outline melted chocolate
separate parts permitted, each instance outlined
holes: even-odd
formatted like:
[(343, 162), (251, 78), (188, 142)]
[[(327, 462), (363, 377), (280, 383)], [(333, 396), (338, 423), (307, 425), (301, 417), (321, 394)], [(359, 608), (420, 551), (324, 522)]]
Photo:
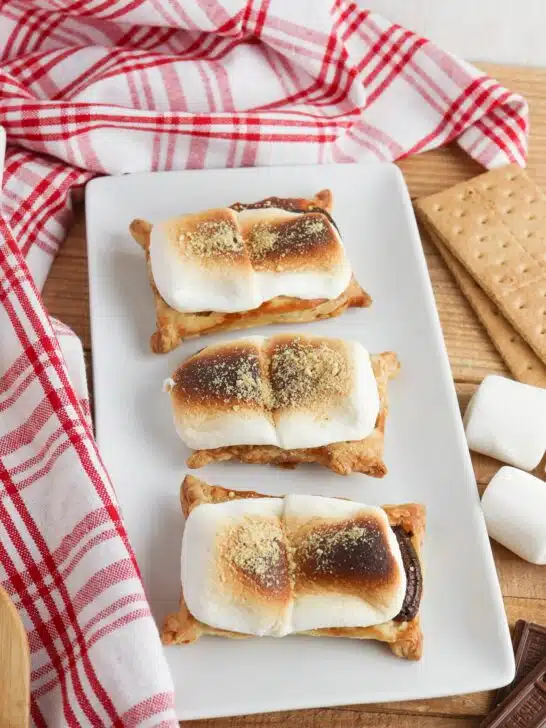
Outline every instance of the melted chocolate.
[(416, 552), (411, 540), (411, 534), (407, 533), (401, 526), (394, 526), (392, 529), (397, 539), (400, 549), (404, 568), (407, 580), (406, 592), (400, 612), (394, 619), (394, 621), (409, 621), (415, 618), (419, 609), (422, 592), (423, 581), (420, 563)]
[(295, 198), (288, 198), (270, 197), (254, 203), (241, 203), (239, 202), (232, 204), (230, 208), (238, 212), (248, 209), (261, 209), (276, 208), (291, 212), (300, 213), (319, 213), (324, 215), (338, 232), (339, 235), (339, 230), (335, 222), (329, 213), (325, 209), (318, 206), (313, 206), (302, 209), (301, 204), (302, 200)]

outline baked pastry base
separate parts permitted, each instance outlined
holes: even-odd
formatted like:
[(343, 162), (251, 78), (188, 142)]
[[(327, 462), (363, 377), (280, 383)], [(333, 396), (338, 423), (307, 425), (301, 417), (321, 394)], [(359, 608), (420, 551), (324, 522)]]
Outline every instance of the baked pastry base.
[[(404, 659), (417, 660), (422, 656), (423, 635), (421, 631), (419, 614), (413, 620), (399, 622), (392, 620), (382, 624), (366, 627), (319, 629), (301, 633), (306, 635), (320, 637), (339, 637), (355, 639), (371, 639), (387, 643), (394, 654)], [(214, 628), (197, 620), (189, 611), (182, 595), (180, 599), (179, 612), (167, 616), (161, 635), (162, 642), (166, 645), (185, 644), (193, 642), (205, 635), (214, 635), (237, 639), (254, 636)], [(189, 474), (183, 481), (180, 494), (182, 508), (185, 518), (196, 507), (205, 503), (219, 503), (233, 499), (271, 497), (252, 491), (234, 491), (218, 486), (209, 485)], [(408, 534), (421, 564), (421, 549), (424, 537), (425, 525), (425, 507), (419, 504), (410, 503), (399, 505), (383, 505), (391, 526), (401, 526)]]
[[(314, 299), (310, 300), (284, 296), (279, 296), (265, 302), (258, 308), (244, 312), (230, 313), (217, 312), (183, 313), (171, 308), (161, 296), (155, 284), (152, 274), (149, 251), (152, 225), (144, 220), (136, 219), (131, 222), (129, 229), (134, 239), (145, 250), (149, 282), (154, 296), (157, 329), (150, 339), (151, 349), (156, 353), (166, 353), (177, 347), (183, 340), (221, 331), (241, 329), (277, 323), (302, 323), (339, 316), (349, 307), (366, 307), (371, 305), (372, 300), (353, 277), (345, 291), (336, 299)], [(290, 203), (291, 209), (304, 211), (319, 208), (330, 211), (332, 198), (329, 190), (323, 190), (310, 200), (293, 198), (284, 202)]]
[(197, 469), (213, 461), (237, 460), (241, 462), (255, 464), (272, 464), (287, 468), (292, 468), (301, 463), (317, 463), (341, 475), (347, 475), (353, 472), (359, 472), (375, 477), (383, 477), (388, 471), (383, 459), (385, 425), (388, 412), (387, 387), (388, 380), (396, 375), (399, 369), (399, 363), (395, 354), (391, 352), (371, 356), (374, 373), (377, 381), (380, 400), (380, 410), (374, 429), (368, 437), (357, 441), (345, 441), (314, 448), (286, 450), (270, 445), (259, 446), (245, 445), (194, 451), (187, 461), (188, 467)]

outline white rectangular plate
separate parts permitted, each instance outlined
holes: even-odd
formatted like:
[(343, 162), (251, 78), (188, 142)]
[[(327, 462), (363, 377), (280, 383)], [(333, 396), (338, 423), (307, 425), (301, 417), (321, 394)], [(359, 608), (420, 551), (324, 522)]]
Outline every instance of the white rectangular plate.
[[(87, 187), (87, 218), (96, 421), (99, 446), (114, 483), (155, 617), (160, 624), (168, 612), (177, 610), (182, 523), (178, 495), (188, 451), (176, 437), (171, 421), (169, 397), (161, 393), (161, 383), (185, 357), (207, 344), (245, 334), (233, 331), (187, 342), (166, 356), (151, 353), (148, 341), (154, 329), (154, 314), (143, 255), (126, 230), (135, 216), (154, 221), (170, 216), (270, 196), (309, 196), (327, 186), (334, 191), (334, 213), (357, 278), (375, 301), (370, 309), (352, 309), (339, 318), (296, 327), (301, 331), (360, 340), (371, 352), (396, 351), (403, 366), (399, 377), (391, 384), (385, 455), (390, 474), (380, 481), (358, 474), (344, 478), (313, 465), (292, 471), (231, 463), (210, 465), (196, 473), (207, 482), (275, 494), (293, 492), (343, 496), (371, 504), (422, 501), (428, 508), (425, 590), (423, 603), (424, 657), (418, 664), (398, 659), (382, 644), (353, 640), (294, 637), (237, 641), (208, 637), (194, 644), (166, 649), (176, 688), (178, 716), (185, 719), (309, 707), (430, 697), (494, 688), (508, 682), (513, 676), (513, 657), (501, 596), (483, 519), (433, 295), (408, 193), (399, 169), (389, 164), (259, 168), (142, 174), (93, 180)], [(282, 328), (266, 327), (255, 332), (267, 334)]]

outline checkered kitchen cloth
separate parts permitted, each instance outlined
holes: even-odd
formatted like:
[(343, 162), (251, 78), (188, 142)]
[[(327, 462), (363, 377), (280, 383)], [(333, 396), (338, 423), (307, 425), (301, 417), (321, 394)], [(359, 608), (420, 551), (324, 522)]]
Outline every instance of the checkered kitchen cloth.
[(95, 175), (165, 169), (392, 160), (457, 140), (463, 149), (487, 168), (514, 161), (525, 164), (528, 120), (526, 102), (487, 76), (411, 32), (344, 0), (10, 0), (0, 3), (0, 120), (8, 134), (0, 232), (0, 580), (15, 602), (28, 632), (32, 658), (32, 717), (36, 725), (105, 726), (170, 726), (174, 721), (171, 683), (112, 488), (93, 439), (79, 341), (45, 313), (38, 293), (69, 224), (71, 191)]

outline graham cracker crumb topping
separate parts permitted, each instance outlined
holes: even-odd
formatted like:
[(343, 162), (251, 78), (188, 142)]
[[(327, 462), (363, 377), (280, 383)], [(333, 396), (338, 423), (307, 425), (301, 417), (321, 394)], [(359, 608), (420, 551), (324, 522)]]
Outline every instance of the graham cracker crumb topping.
[(258, 261), (270, 255), (281, 257), (294, 253), (302, 254), (318, 245), (327, 243), (330, 239), (330, 231), (323, 215), (310, 213), (298, 217), (287, 222), (261, 222), (252, 227), (249, 233), (247, 241), (250, 255), (253, 260)]
[(252, 516), (245, 516), (242, 521), (230, 529), (224, 546), (226, 558), (235, 568), (263, 586), (268, 587), (279, 586), (281, 582), (287, 582), (288, 574), (286, 548), (283, 542), (283, 531), (280, 523), (277, 519)]
[(180, 367), (175, 374), (176, 386), (184, 396), (195, 397), (201, 401), (211, 399), (229, 404), (236, 411), (241, 403), (266, 404), (270, 400), (267, 384), (261, 374), (261, 363), (257, 351), (244, 347), (220, 352), (201, 357), (197, 356)]
[(263, 350), (251, 343), (236, 343), (210, 351), (206, 349), (182, 364), (174, 374), (174, 396), (184, 401), (209, 406), (226, 406), (234, 412), (245, 413), (247, 409), (261, 410), (274, 416), (277, 410), (288, 409), (311, 408), (316, 419), (329, 419), (333, 408), (341, 405), (351, 393), (354, 376), (354, 365), (347, 345), (339, 340), (282, 335), (272, 338)]
[(178, 243), (193, 255), (203, 257), (225, 255), (239, 255), (244, 253), (244, 243), (239, 233), (235, 227), (224, 220), (209, 220), (198, 223), (194, 230), (181, 232), (178, 237)]
[(287, 345), (278, 347), (271, 357), (271, 383), (276, 407), (296, 407), (306, 405), (318, 400), (329, 400), (347, 397), (351, 384), (351, 374), (347, 358), (341, 351), (324, 342), (317, 345), (295, 337)]

